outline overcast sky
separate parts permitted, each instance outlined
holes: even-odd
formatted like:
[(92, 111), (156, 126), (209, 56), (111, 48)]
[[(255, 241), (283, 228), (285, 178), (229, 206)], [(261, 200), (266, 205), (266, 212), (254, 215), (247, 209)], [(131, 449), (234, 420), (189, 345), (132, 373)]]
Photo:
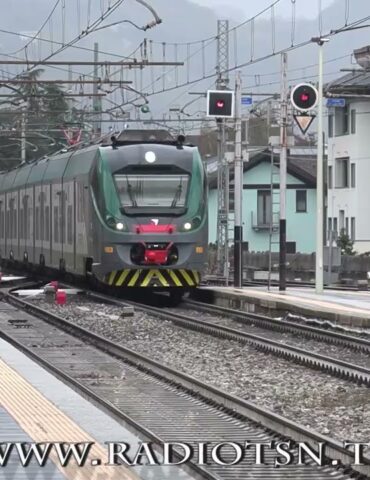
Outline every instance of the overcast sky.
[[(192, 99), (187, 92), (204, 91), (213, 86), (214, 76), (201, 81), (205, 74), (215, 74), (216, 54), (216, 41), (209, 42), (203, 56), (201, 44), (187, 46), (187, 42), (215, 36), (217, 28), (217, 18), (229, 18), (232, 26), (241, 23), (271, 4), (271, 0), (148, 0), (163, 21), (159, 26), (144, 32), (127, 23), (90, 34), (75, 45), (86, 49), (69, 48), (54, 59), (61, 60), (91, 60), (93, 43), (98, 41), (100, 50), (118, 55), (130, 55), (146, 37), (153, 42), (153, 60), (161, 61), (163, 57), (163, 42), (166, 42), (166, 61), (175, 61), (175, 51), (186, 64), (178, 69), (157, 67), (150, 69), (125, 71), (123, 79), (133, 81), (133, 86), (149, 94), (150, 108), (158, 115), (168, 112), (168, 107), (176, 105), (183, 106)], [(292, 0), (280, 0), (275, 9), (275, 30), (271, 29), (271, 13), (267, 12), (255, 22), (253, 41), (251, 43), (251, 24), (246, 24), (237, 30), (237, 36), (230, 35), (230, 66), (246, 64), (253, 58), (254, 64), (243, 68), (243, 85), (251, 91), (276, 92), (280, 87), (280, 55), (261, 61), (255, 60), (270, 57), (272, 53), (291, 46), (293, 36), (293, 44), (299, 44), (319, 34), (318, 9), (319, 0), (296, 0), (297, 20), (294, 29), (291, 22)], [(11, 0), (2, 12), (0, 26), (0, 55), (25, 55), (22, 49), (28, 41), (17, 33), (1, 32), (1, 29), (16, 32), (36, 32), (50, 12), (53, 2), (49, 0)], [(354, 49), (370, 44), (369, 28), (336, 35), (325, 48), (325, 60), (331, 62), (325, 64), (325, 78), (329, 81), (342, 75), (340, 68), (351, 66), (351, 54)], [(72, 40), (86, 27), (88, 6), (91, 5), (91, 21), (101, 16), (101, 5), (107, 5), (109, 0), (66, 0), (65, 39)], [(289, 77), (290, 84), (305, 80), (315, 81), (317, 77), (317, 48), (315, 44), (289, 52)], [(346, 0), (321, 0), (323, 9), (322, 30), (324, 34), (333, 29), (343, 27), (346, 20), (345, 10)], [(134, 0), (125, 0), (120, 9), (113, 13), (106, 23), (128, 19), (141, 26), (153, 19), (148, 10)], [(61, 42), (63, 37), (62, 32), (61, 10), (57, 9), (53, 17), (52, 25), (46, 24), (41, 37)], [(370, 15), (370, 0), (349, 0), (350, 9), (347, 21), (351, 22)], [(46, 42), (33, 42), (28, 48), (28, 58), (44, 58), (52, 53), (59, 46)], [(48, 69), (44, 78), (67, 78), (68, 73), (63, 68)], [(0, 66), (0, 77), (20, 73), (22, 68)], [(91, 73), (91, 67), (75, 67), (73, 77), (82, 73)], [(204, 103), (203, 99), (188, 108), (187, 113), (196, 112)], [(121, 92), (117, 91), (110, 97), (116, 102), (122, 103)], [(79, 23), (76, 11), (76, 5), (81, 5), (81, 20)], [(100, 59), (118, 59), (101, 52)], [(170, 42), (183, 42), (176, 51)], [(90, 99), (84, 97), (80, 102), (89, 106)], [(167, 93), (152, 95), (153, 91), (159, 92), (163, 87)], [(140, 48), (135, 55), (140, 59)], [(185, 86), (190, 81), (195, 83)]]
[[(190, 0), (194, 3), (211, 8), (215, 11), (218, 16), (225, 16), (225, 14), (229, 15), (236, 19), (240, 20), (241, 19), (240, 15), (244, 15), (247, 18), (257, 13), (271, 4), (273, 0), (260, 0), (256, 2), (249, 0)], [(296, 0), (296, 5), (297, 15), (302, 18), (313, 18), (317, 17), (318, 9), (318, 0)], [(291, 17), (291, 0), (281, 0), (278, 9), (281, 16)], [(322, 7), (325, 8), (331, 4), (335, 0), (322, 0)], [(359, 0), (350, 0), (354, 2)]]

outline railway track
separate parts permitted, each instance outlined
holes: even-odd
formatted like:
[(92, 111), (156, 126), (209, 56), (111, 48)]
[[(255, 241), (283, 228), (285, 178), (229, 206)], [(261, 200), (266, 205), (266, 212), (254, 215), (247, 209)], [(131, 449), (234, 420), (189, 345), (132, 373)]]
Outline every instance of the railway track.
[(324, 321), (321, 327), (317, 326), (307, 325), (308, 322), (300, 323), (289, 320), (277, 319), (267, 316), (219, 306), (212, 305), (189, 299), (185, 299), (182, 304), (183, 307), (191, 309), (192, 308), (207, 313), (216, 314), (230, 318), (244, 325), (253, 325), (265, 329), (285, 333), (290, 333), (297, 334), (308, 339), (316, 339), (329, 344), (340, 345), (358, 351), (370, 353), (370, 333), (351, 331), (351, 334), (345, 333), (345, 329), (340, 326), (336, 326)]
[[(178, 313), (172, 310), (170, 311), (150, 305), (129, 301), (128, 303), (135, 306), (136, 308), (163, 320), (169, 321), (181, 327), (212, 335), (219, 338), (234, 340), (248, 344), (259, 350), (297, 363), (315, 369), (320, 370), (336, 377), (348, 380), (356, 383), (362, 385), (370, 386), (370, 369), (359, 365), (352, 364), (348, 362), (309, 351), (260, 336), (249, 333), (233, 328), (223, 326), (214, 323)], [(324, 338), (328, 340), (334, 341), (334, 339), (347, 347), (358, 349), (365, 349), (369, 352), (370, 342), (363, 339), (353, 338), (342, 335), (336, 334), (332, 336), (333, 331), (327, 336), (325, 332), (321, 332), (311, 327), (307, 327), (301, 331), (309, 332), (317, 338)], [(92, 294), (93, 298), (99, 298), (102, 300), (109, 300), (118, 305), (123, 302), (103, 295)]]
[[(337, 480), (353, 478), (364, 479), (370, 474), (370, 459), (365, 459), (365, 465), (359, 466), (356, 474), (348, 465), (353, 464), (354, 454), (343, 447), (339, 442), (319, 434), (289, 420), (257, 406), (126, 348), (25, 301), (7, 293), (3, 296), (13, 306), (37, 316), (22, 322), (22, 328), (15, 322), (2, 322), (0, 336), (34, 358), (66, 382), (72, 385), (115, 416), (133, 425), (152, 440), (159, 442), (191, 438), (192, 442), (213, 439), (243, 443), (246, 439), (258, 438), (259, 442), (291, 438), (295, 441), (315, 442), (326, 442), (328, 458), (339, 460), (339, 467), (327, 466), (319, 469), (311, 462), (304, 468), (292, 466), (275, 469), (270, 465), (257, 466), (242, 463), (234, 468), (226, 468), (215, 464), (197, 468), (201, 478), (218, 479), (238, 479), (255, 474), (261, 478), (282, 478), (309, 479), (313, 477), (319, 480), (333, 479)], [(126, 382), (121, 378), (122, 387), (117, 388), (117, 374), (124, 364)], [(96, 370), (105, 373), (100, 381)], [(108, 358), (112, 365), (112, 372), (107, 367)], [(45, 330), (44, 322), (53, 327)], [(84, 354), (93, 361), (87, 363)], [(23, 331), (27, 326), (27, 336)], [(104, 298), (111, 303), (111, 298)], [(61, 358), (61, 350), (65, 356)]]

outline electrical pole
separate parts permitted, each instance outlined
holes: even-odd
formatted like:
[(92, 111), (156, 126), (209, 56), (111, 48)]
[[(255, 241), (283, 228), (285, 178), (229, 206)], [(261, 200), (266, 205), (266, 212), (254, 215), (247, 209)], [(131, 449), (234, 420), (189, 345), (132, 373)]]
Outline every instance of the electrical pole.
[(243, 240), (242, 217), (243, 178), (242, 140), (241, 100), (242, 96), (241, 85), (241, 73), (239, 70), (236, 75), (235, 92), (235, 151), (234, 174), (234, 205), (235, 215), (234, 238), (234, 288), (242, 288), (242, 244)]
[(286, 198), (287, 176), (287, 94), (287, 53), (283, 53), (281, 57), (281, 67), (282, 71), (281, 82), (281, 117), (280, 140), (281, 145), (280, 158), (280, 211), (279, 234), (279, 291), (286, 291)]
[[(217, 154), (218, 158), (217, 165), (217, 170), (218, 174), (217, 179), (218, 202), (217, 225), (217, 274), (225, 279), (226, 286), (228, 285), (229, 273), (229, 166), (225, 157), (225, 120), (220, 118), (217, 124)], [(217, 89), (224, 89), (228, 86), (229, 80), (228, 74), (229, 64), (229, 20), (218, 20), (217, 25)]]
[(99, 64), (98, 66), (99, 58), (99, 44), (94, 42), (94, 79), (95, 83), (93, 85), (93, 92), (94, 96), (93, 101), (93, 109), (96, 114), (95, 118), (97, 120), (94, 125), (94, 134), (95, 138), (100, 138), (102, 130), (102, 126), (101, 122), (102, 116), (101, 112), (102, 110), (102, 103), (101, 98), (97, 96), (98, 92), (98, 88), (99, 72)]
[(323, 273), (323, 269), (324, 235), (323, 237), (324, 230), (323, 226), (324, 218), (323, 209), (324, 211), (324, 178), (323, 171), (324, 157), (323, 153), (324, 149), (323, 126), (323, 44), (329, 40), (321, 37), (311, 39), (319, 46), (319, 65), (318, 102), (318, 125), (317, 160), (317, 189), (316, 200), (317, 204), (316, 209), (317, 213), (316, 224), (316, 273), (315, 277), (316, 291), (318, 294), (323, 293), (324, 288)]
[(24, 163), (26, 162), (26, 112), (23, 112), (22, 114), (21, 129), (21, 162)]

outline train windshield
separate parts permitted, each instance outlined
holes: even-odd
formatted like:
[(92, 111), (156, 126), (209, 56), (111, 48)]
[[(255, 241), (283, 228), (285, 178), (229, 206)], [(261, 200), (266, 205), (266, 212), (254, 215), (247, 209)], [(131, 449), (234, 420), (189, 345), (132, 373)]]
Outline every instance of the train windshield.
[(186, 174), (172, 174), (168, 175), (162, 174), (116, 174), (114, 177), (120, 199), (121, 207), (125, 213), (141, 213), (160, 212), (176, 214), (183, 214), (186, 207), (187, 196), (190, 176)]

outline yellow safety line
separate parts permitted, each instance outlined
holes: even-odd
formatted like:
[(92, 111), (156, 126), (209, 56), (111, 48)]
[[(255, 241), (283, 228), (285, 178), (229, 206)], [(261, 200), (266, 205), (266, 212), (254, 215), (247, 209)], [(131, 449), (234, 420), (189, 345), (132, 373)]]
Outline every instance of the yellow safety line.
[(168, 287), (169, 287), (169, 283), (168, 282), (161, 272), (159, 271), (161, 270), (155, 270), (156, 274), (156, 275), (159, 279), (163, 286)]
[(145, 278), (141, 284), (142, 287), (146, 287), (149, 283), (153, 276), (155, 272), (155, 270), (149, 270)]
[(112, 285), (116, 274), (116, 271), (112, 271), (109, 277), (109, 282), (108, 280), (109, 285)]
[[(134, 472), (129, 472), (125, 466), (107, 466), (107, 451), (88, 434), (84, 431), (70, 418), (60, 410), (19, 374), (0, 359), (0, 403), (33, 441), (42, 443), (59, 442), (73, 443), (80, 442), (94, 442), (89, 454), (89, 460), (84, 467), (78, 467), (72, 460), (67, 467), (61, 467), (54, 449), (51, 450), (50, 458), (66, 478), (73, 480), (97, 480), (101, 479), (114, 480), (140, 480)], [(94, 466), (89, 465), (89, 461), (100, 458), (102, 465)]]
[(181, 281), (178, 278), (176, 274), (173, 270), (168, 270), (170, 276), (174, 282), (176, 286), (177, 286), (181, 287), (182, 285)]
[(180, 271), (183, 276), (190, 286), (194, 286), (194, 282), (193, 281), (186, 271), (187, 270), (181, 269)]
[(195, 278), (197, 284), (201, 283), (200, 282), (200, 280), (198, 272), (195, 270), (193, 270), (193, 274)]
[(121, 274), (117, 282), (116, 281), (116, 286), (121, 286), (128, 275), (130, 271), (129, 269), (125, 269)]
[(135, 274), (133, 276), (128, 284), (129, 287), (131, 287), (135, 286), (135, 284), (140, 274), (141, 270), (136, 270)]

